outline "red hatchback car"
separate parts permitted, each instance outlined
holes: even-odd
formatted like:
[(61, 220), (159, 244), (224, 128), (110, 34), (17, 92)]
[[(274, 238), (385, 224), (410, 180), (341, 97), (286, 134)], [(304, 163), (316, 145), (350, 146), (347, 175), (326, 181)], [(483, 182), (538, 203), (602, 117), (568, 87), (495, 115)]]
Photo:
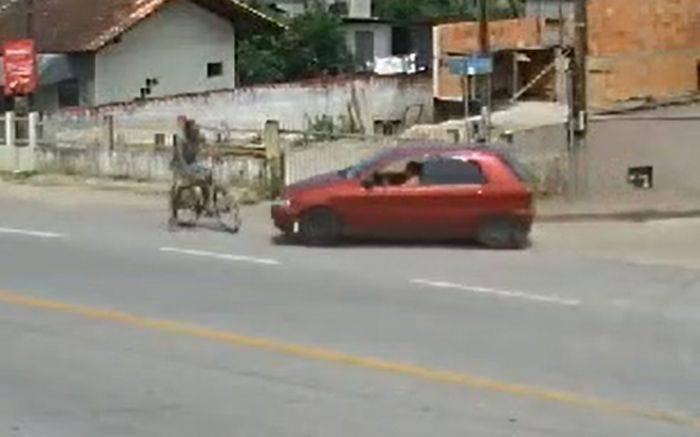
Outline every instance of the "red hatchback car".
[(418, 240), (475, 239), (484, 245), (496, 248), (519, 248), (527, 245), (534, 214), (533, 195), (526, 183), (526, 173), (522, 166), (502, 153), (488, 149), (429, 147), (392, 149), (380, 153), (368, 160), (337, 172), (321, 175), (296, 183), (285, 188), (280, 199), (273, 204), (271, 213), (276, 227), (287, 235), (300, 238), (303, 243), (313, 245), (331, 244), (343, 237), (380, 237)]

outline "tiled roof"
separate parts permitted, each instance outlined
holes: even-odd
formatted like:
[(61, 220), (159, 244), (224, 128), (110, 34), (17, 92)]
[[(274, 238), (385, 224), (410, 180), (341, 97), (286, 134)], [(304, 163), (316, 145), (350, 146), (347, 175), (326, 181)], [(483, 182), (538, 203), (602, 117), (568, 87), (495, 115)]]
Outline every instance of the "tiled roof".
[[(35, 0), (33, 26), (35, 39), (40, 52), (51, 53), (82, 52), (96, 51), (156, 11), (171, 0)], [(218, 15), (232, 20), (238, 33), (243, 33), (260, 30), (277, 30), (284, 26), (238, 0), (188, 0)], [(7, 40), (25, 37), (26, 20), (24, 4), (24, 0), (0, 0), (0, 43)]]

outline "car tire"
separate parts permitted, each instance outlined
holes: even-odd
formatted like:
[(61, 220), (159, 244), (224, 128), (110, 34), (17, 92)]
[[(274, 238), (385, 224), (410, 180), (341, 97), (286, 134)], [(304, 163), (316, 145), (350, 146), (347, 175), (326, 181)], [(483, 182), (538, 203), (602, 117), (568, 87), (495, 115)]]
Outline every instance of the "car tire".
[(478, 242), (485, 247), (493, 249), (521, 249), (526, 248), (529, 244), (529, 231), (523, 224), (516, 220), (511, 218), (495, 218), (487, 221), (480, 227), (477, 237)]
[(299, 237), (304, 244), (311, 246), (330, 246), (336, 244), (340, 239), (342, 227), (340, 219), (336, 213), (330, 209), (326, 208), (315, 208), (301, 215), (299, 223)]

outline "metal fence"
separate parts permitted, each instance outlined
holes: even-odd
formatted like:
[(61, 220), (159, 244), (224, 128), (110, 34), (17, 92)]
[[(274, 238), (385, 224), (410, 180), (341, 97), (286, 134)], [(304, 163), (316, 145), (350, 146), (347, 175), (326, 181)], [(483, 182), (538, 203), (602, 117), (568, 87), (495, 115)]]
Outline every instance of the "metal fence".
[[(454, 145), (456, 141), (449, 142), (450, 132), (437, 132), (433, 138), (405, 138), (393, 136), (337, 135), (325, 138), (320, 134), (304, 133), (313, 140), (297, 141), (285, 147), (284, 164), (285, 184), (291, 184), (315, 175), (339, 170), (369, 158), (383, 150), (395, 147), (419, 146), (443, 146)], [(528, 167), (535, 180), (533, 181), (541, 194), (554, 195), (563, 194), (567, 188), (570, 162), (567, 147), (566, 126), (557, 124), (513, 132), (507, 140), (498, 143), (499, 148), (504, 149)]]

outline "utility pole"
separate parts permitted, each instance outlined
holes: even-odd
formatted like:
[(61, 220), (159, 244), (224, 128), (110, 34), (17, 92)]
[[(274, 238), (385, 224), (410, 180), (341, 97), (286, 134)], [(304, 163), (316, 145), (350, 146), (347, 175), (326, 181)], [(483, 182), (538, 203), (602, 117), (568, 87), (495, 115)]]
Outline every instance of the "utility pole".
[[(480, 77), (480, 98), (482, 105), (481, 112), (480, 141), (488, 144), (490, 140), (491, 97), (491, 73)], [(488, 0), (480, 0), (478, 13), (479, 33), (479, 55), (486, 58), (491, 56), (490, 49), (489, 17), (488, 10)]]
[(585, 179), (587, 174), (586, 155), (587, 113), (587, 65), (588, 37), (587, 0), (575, 0), (574, 11), (574, 56), (572, 80), (571, 124), (572, 122), (571, 136), (572, 151), (570, 151), (573, 159), (572, 166), (574, 185), (573, 189), (575, 194), (582, 194), (586, 189), (587, 184)]
[(25, 18), (26, 20), (25, 25), (26, 39), (33, 39), (34, 35), (34, 0), (25, 0)]
[(558, 9), (559, 31), (559, 47), (563, 49), (564, 43), (564, 28), (565, 24), (564, 17), (563, 4), (564, 0), (558, 0)]

